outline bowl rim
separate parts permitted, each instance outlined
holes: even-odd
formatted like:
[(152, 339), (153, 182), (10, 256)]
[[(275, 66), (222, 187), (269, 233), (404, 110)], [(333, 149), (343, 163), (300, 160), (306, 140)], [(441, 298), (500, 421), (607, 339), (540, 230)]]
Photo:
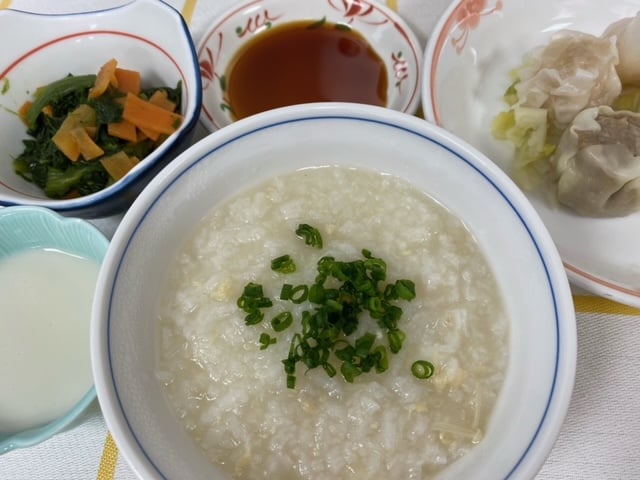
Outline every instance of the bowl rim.
[(234, 123), (212, 134), (192, 147), (156, 177), (127, 212), (115, 234), (99, 279), (100, 288), (94, 304), (92, 319), (92, 359), (98, 397), (101, 401), (105, 420), (115, 438), (123, 445), (123, 454), (135, 470), (147, 477), (163, 476), (141, 447), (127, 419), (112, 376), (112, 358), (108, 340), (109, 332), (107, 311), (111, 309), (111, 288), (116, 282), (122, 259), (132, 239), (140, 229), (153, 205), (178, 177), (213, 150), (225, 146), (237, 138), (264, 130), (269, 126), (286, 124), (292, 121), (320, 119), (351, 119), (375, 122), (435, 139), (446, 149), (485, 172), (509, 191), (509, 201), (521, 220), (536, 245), (538, 255), (546, 272), (555, 313), (556, 342), (555, 367), (552, 386), (548, 394), (546, 407), (535, 434), (509, 474), (508, 478), (530, 478), (541, 468), (556, 439), (569, 406), (575, 375), (577, 345), (574, 307), (567, 278), (552, 240), (537, 214), (521, 192), (499, 168), (477, 150), (437, 126), (411, 116), (379, 107), (335, 103), (325, 104), (298, 105), (269, 111)]
[[(351, 7), (361, 12), (377, 11), (383, 14), (392, 24), (395, 30), (399, 32), (412, 53), (416, 68), (412, 91), (402, 112), (407, 113), (414, 113), (420, 108), (423, 67), (423, 48), (419, 39), (409, 24), (395, 11), (383, 3), (372, 0), (356, 0)], [(223, 25), (235, 17), (244, 17), (246, 11), (253, 11), (258, 5), (279, 3), (288, 4), (297, 4), (296, 0), (244, 0), (240, 3), (232, 6), (216, 15), (215, 19), (203, 33), (197, 45), (196, 52), (199, 62), (205, 48), (211, 41), (212, 35)], [(209, 132), (217, 130), (235, 122), (225, 117), (220, 119), (216, 109), (208, 105), (207, 98), (203, 93), (202, 109), (200, 117), (203, 125)], [(366, 40), (375, 51), (380, 54), (380, 41), (376, 41), (375, 35), (369, 35), (360, 29), (355, 28)], [(327, 6), (332, 6), (335, 0), (323, 0)], [(204, 81), (201, 88), (203, 92), (206, 86)], [(235, 49), (231, 55), (235, 55), (239, 50)], [(291, 19), (286, 22), (292, 22), (296, 19)], [(320, 3), (322, 0), (312, 0)], [(389, 77), (393, 72), (387, 72)], [(252, 35), (260, 34), (256, 31)]]
[[(41, 426), (6, 435), (0, 438), (0, 456), (16, 449), (29, 447), (42, 442), (61, 432), (78, 418), (96, 398), (96, 390), (93, 383), (88, 391), (78, 400), (72, 408), (62, 415)], [(26, 218), (40, 218), (56, 228), (63, 229), (70, 225), (77, 225), (85, 231), (101, 249), (103, 258), (106, 254), (109, 242), (107, 238), (90, 222), (77, 218), (65, 217), (54, 211), (45, 207), (25, 205), (0, 207), (0, 222), (18, 220)], [(20, 247), (16, 252), (23, 251)], [(24, 250), (32, 247), (25, 247)]]
[[(93, 17), (100, 19), (109, 29), (102, 29), (97, 33), (114, 34), (125, 34), (139, 41), (155, 46), (168, 57), (181, 76), (193, 83), (193, 89), (183, 84), (183, 89), (189, 88), (188, 105), (184, 106), (185, 120), (174, 134), (159, 146), (128, 175), (99, 191), (88, 195), (70, 199), (26, 198), (17, 199), (7, 198), (0, 198), (0, 206), (11, 206), (28, 205), (45, 207), (62, 213), (73, 214), (98, 208), (105, 202), (111, 201), (137, 183), (146, 174), (153, 170), (164, 155), (170, 154), (173, 147), (189, 138), (199, 119), (202, 102), (202, 92), (198, 61), (194, 41), (187, 23), (178, 10), (164, 0), (131, 0), (123, 4), (89, 11), (62, 13), (42, 13), (8, 8), (0, 10), (0, 16), (29, 18), (37, 22), (46, 22), (52, 18), (61, 21), (68, 20), (78, 26), (70, 35), (67, 26), (63, 27), (65, 32), (62, 36), (55, 32), (47, 38), (46, 45), (56, 40), (63, 40), (74, 35), (87, 35), (93, 33), (82, 22)], [(160, 14), (173, 21), (179, 26), (179, 34), (172, 36), (173, 41), (179, 40), (188, 56), (188, 63), (181, 67), (178, 59), (168, 53), (162, 45), (142, 34), (135, 32), (129, 32), (118, 25), (117, 19), (122, 15), (133, 15), (137, 10), (150, 10), (156, 15)], [(0, 73), (2, 76), (28, 55), (42, 47), (41, 43), (22, 54)]]
[(450, 28), (452, 27), (455, 20), (454, 13), (463, 8), (465, 4), (465, 0), (453, 0), (439, 18), (436, 23), (428, 40), (423, 56), (423, 67), (421, 99), (423, 114), (427, 120), (441, 127), (434, 87), (438, 64), (445, 42), (448, 37)]

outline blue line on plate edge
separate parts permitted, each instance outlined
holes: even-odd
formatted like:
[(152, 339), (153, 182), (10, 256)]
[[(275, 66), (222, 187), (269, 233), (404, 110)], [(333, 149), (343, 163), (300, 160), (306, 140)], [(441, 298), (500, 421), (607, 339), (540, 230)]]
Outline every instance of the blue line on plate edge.
[[(556, 390), (559, 361), (559, 344), (560, 332), (557, 299), (547, 264), (533, 235), (520, 213), (501, 189), (476, 166), (450, 147), (420, 132), (385, 121), (355, 116), (328, 114), (281, 121), (262, 126), (240, 134), (208, 151), (195, 161), (191, 163), (171, 180), (169, 184), (163, 189), (142, 216), (126, 243), (121, 257), (124, 258), (129, 247), (139, 228), (151, 211), (158, 200), (174, 183), (195, 166), (211, 154), (222, 149), (240, 139), (264, 130), (289, 124), (307, 121), (330, 120), (359, 121), (377, 124), (397, 129), (419, 137), (444, 149), (458, 158), (472, 168), (494, 187), (510, 206), (525, 228), (537, 251), (545, 271), (553, 300), (555, 318), (556, 322), (556, 358), (552, 386), (550, 394), (540, 422), (529, 444), (513, 467), (506, 476), (505, 480), (511, 477), (518, 469), (529, 452), (538, 436), (547, 416), (551, 402)], [(140, 443), (125, 413), (116, 384), (112, 366), (110, 325), (111, 321), (111, 309), (113, 294), (112, 288), (108, 307), (107, 324), (107, 331), (108, 363), (115, 394), (123, 417), (133, 438), (149, 463), (163, 479), (167, 479), (149, 456)], [(122, 265), (121, 261), (115, 271), (113, 284), (115, 284)]]

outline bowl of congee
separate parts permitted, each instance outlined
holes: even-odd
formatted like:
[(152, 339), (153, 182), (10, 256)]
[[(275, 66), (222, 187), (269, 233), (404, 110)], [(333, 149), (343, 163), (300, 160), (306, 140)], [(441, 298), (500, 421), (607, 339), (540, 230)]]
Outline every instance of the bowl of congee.
[(353, 2), (326, 0), (245, 0), (215, 18), (199, 42), (197, 51), (202, 79), (203, 106), (201, 120), (207, 129), (215, 130), (239, 119), (270, 109), (297, 104), (319, 102), (350, 102), (382, 106), (413, 114), (419, 106), (422, 47), (409, 26), (397, 13), (379, 2), (364, 0)]
[(257, 114), (216, 131), (187, 150), (153, 180), (127, 212), (113, 238), (99, 276), (91, 327), (92, 362), (97, 392), (107, 424), (125, 458), (141, 478), (231, 479), (532, 478), (550, 451), (565, 416), (573, 385), (576, 355), (575, 315), (567, 279), (553, 242), (526, 198), (501, 170), (480, 153), (443, 130), (416, 117), (381, 107), (332, 102), (284, 107)]

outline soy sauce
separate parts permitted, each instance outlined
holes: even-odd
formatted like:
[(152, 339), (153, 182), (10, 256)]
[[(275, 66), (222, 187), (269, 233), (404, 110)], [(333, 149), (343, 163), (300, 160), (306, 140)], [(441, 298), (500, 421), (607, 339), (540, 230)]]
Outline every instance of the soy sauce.
[(363, 37), (346, 25), (323, 22), (291, 22), (270, 29), (254, 38), (244, 46), (231, 63), (227, 72), (228, 98), (234, 117), (238, 119), (281, 106), (322, 101), (341, 101), (386, 106), (387, 74), (384, 62)]

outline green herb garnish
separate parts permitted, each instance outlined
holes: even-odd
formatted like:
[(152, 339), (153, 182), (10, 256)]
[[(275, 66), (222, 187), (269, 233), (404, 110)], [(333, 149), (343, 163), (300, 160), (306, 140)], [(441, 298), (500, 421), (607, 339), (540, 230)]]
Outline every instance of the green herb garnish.
[(271, 320), (271, 324), (275, 332), (280, 332), (285, 330), (293, 323), (293, 317), (291, 313), (287, 311), (281, 313), (276, 316)]
[(434, 366), (429, 361), (420, 360), (413, 363), (411, 369), (413, 375), (418, 378), (422, 379), (426, 379), (432, 376), (434, 372)]
[(319, 249), (323, 249), (323, 242), (322, 237), (319, 231), (315, 228), (307, 224), (300, 224), (295, 232), (297, 236), (303, 238), (306, 244)]
[(271, 260), (271, 270), (281, 273), (292, 273), (296, 271), (296, 266), (294, 262), (289, 255), (284, 255)]
[(242, 296), (238, 298), (237, 303), (238, 307), (248, 314), (245, 318), (245, 323), (248, 325), (255, 325), (259, 323), (263, 320), (264, 316), (263, 312), (259, 309), (273, 306), (272, 300), (264, 296), (263, 289), (261, 285), (253, 283), (248, 283), (244, 288)]
[(261, 345), (260, 349), (262, 350), (267, 349), (269, 345), (277, 343), (277, 339), (273, 337), (266, 333), (262, 333), (259, 339), (259, 341)]
[[(328, 256), (321, 257), (316, 264), (317, 274), (313, 284), (296, 286), (286, 283), (281, 288), (279, 299), (297, 304), (308, 301), (311, 308), (304, 310), (297, 324), (300, 328), (292, 337), (287, 358), (282, 360), (288, 388), (295, 388), (297, 364), (302, 363), (309, 369), (321, 367), (331, 378), (338, 372), (332, 362), (336, 359), (340, 361), (340, 371), (346, 382), (352, 382), (361, 374), (374, 370), (379, 374), (389, 369), (388, 350), (395, 354), (400, 351), (406, 336), (398, 324), (403, 312), (395, 303), (399, 301), (411, 301), (416, 297), (414, 281), (404, 279), (385, 284), (387, 272), (386, 263), (368, 250), (362, 250), (362, 258), (347, 262)], [(264, 317), (263, 309), (273, 306), (273, 302), (265, 296), (261, 284), (248, 283), (238, 301), (238, 306), (248, 313), (244, 320), (247, 325), (254, 325), (261, 322)], [(295, 232), (306, 244), (316, 248), (322, 248), (322, 238), (318, 229), (302, 223)], [(362, 313), (368, 313), (378, 326), (378, 334), (367, 332), (352, 341), (349, 337), (357, 331)], [(285, 311), (273, 317), (270, 324), (278, 334), (291, 327), (295, 322), (291, 312)], [(284, 255), (273, 260), (270, 267), (275, 271), (287, 273), (295, 270), (295, 264), (289, 255)], [(414, 363), (411, 370), (417, 378), (429, 378), (433, 373), (433, 364), (421, 360)], [(277, 342), (275, 338), (264, 332), (260, 337), (261, 350)], [(381, 343), (386, 336), (387, 344)]]
[(295, 304), (299, 304), (307, 300), (308, 298), (309, 287), (306, 285), (301, 285), (295, 286), (288, 284), (284, 284), (281, 289), (280, 298), (282, 300), (288, 300)]

